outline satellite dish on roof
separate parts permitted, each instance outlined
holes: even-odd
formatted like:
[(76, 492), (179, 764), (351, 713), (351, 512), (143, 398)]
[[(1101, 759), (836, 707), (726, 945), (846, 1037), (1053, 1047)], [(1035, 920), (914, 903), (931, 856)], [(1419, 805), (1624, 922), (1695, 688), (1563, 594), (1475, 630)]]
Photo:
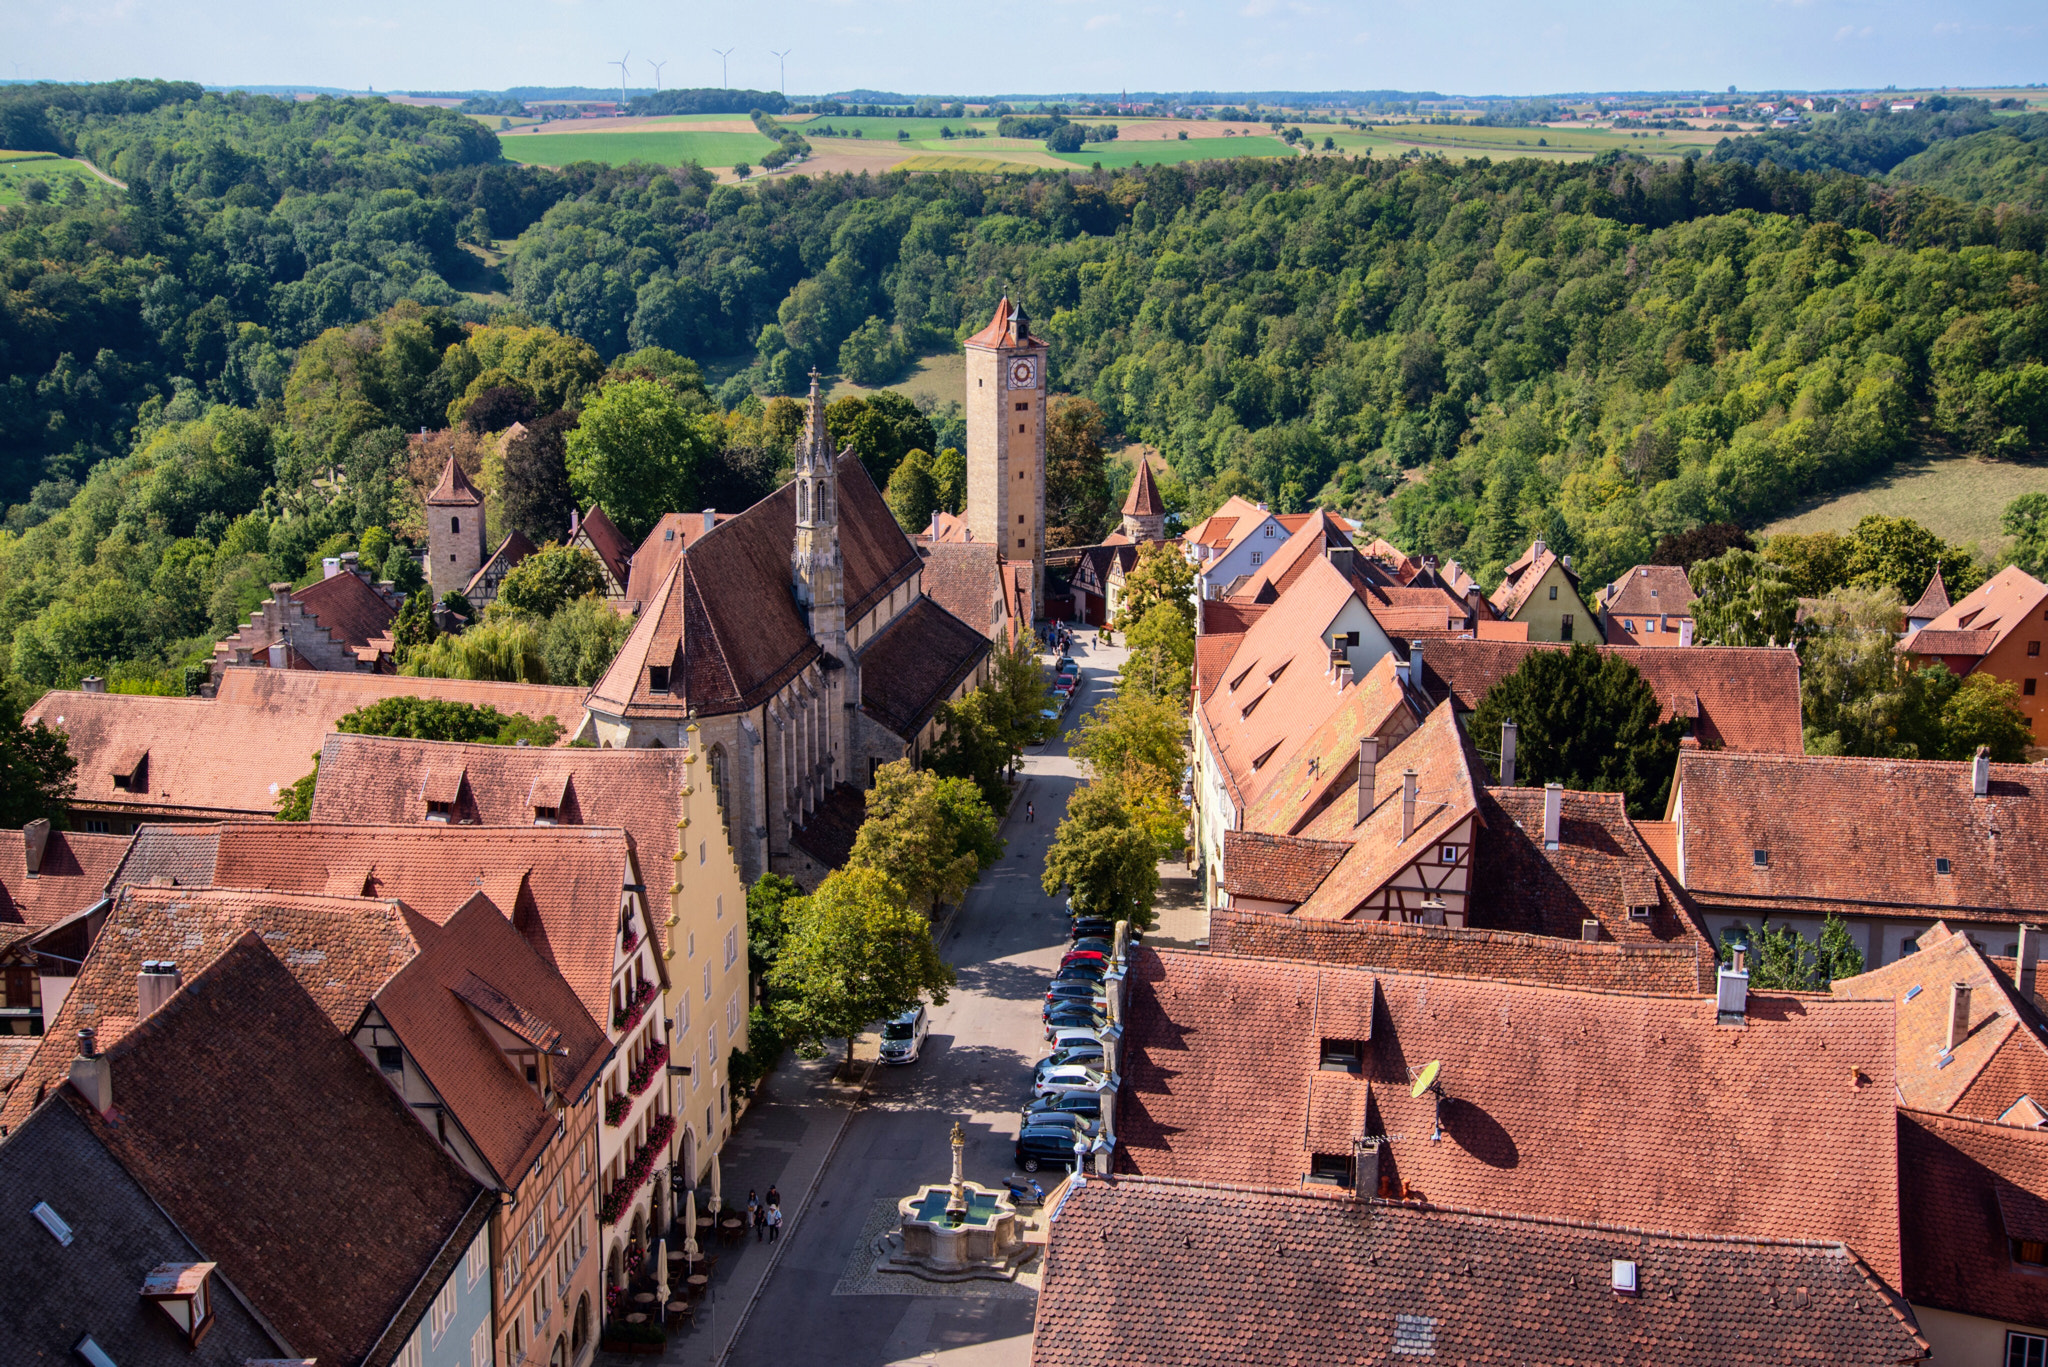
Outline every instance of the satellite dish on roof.
[(1440, 1061), (1430, 1061), (1415, 1076), (1411, 1085), (1411, 1099), (1418, 1098), (1426, 1092), (1436, 1090), (1442, 1066)]

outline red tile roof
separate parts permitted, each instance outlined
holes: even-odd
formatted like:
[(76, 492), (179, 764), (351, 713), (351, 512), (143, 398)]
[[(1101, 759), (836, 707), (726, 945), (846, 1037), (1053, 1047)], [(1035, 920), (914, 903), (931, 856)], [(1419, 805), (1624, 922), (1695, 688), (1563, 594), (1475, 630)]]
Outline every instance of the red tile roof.
[[(1456, 1363), (1658, 1364), (1662, 1367), (1724, 1367), (1732, 1363), (1894, 1364), (1927, 1356), (1905, 1306), (1842, 1243), (1711, 1237), (1474, 1211), (1332, 1198), (1332, 1189), (1276, 1190), (1121, 1177), (1068, 1190), (1052, 1225), (1033, 1338), (1033, 1367), (1207, 1367), (1224, 1362), (1252, 1367), (1401, 1362), (1411, 1354)], [(1610, 1289), (1615, 1260), (1635, 1263), (1640, 1294), (1624, 1298)]]
[(146, 960), (172, 960), (189, 977), (218, 958), (247, 931), (259, 931), (264, 943), (304, 976), (306, 988), (338, 1030), (353, 1030), (367, 1001), (420, 950), (412, 928), (396, 904), (359, 899), (225, 890), (130, 887), (118, 896), (72, 988), (41, 1037), (45, 1042), (0, 1111), (0, 1127), (13, 1129), (46, 1092), (65, 1079), (78, 1029), (91, 1026), (104, 1050), (134, 1027), (138, 1011), (137, 975)]
[(1209, 934), (1212, 951), (1250, 957), (1292, 959), (1400, 972), (1509, 981), (1598, 990), (1695, 997), (1710, 988), (1711, 978), (1703, 982), (1699, 957), (1686, 945), (1594, 942), (1541, 935), (1388, 922), (1307, 920), (1293, 915), (1220, 908), (1210, 911)]
[(1220, 598), (1201, 599), (1198, 605), (1201, 615), (1201, 636), (1242, 635), (1267, 609), (1268, 605), (1234, 601)]
[(1244, 632), (1203, 634), (1196, 639), (1195, 689), (1200, 699), (1206, 701), (1227, 675), (1228, 667), (1243, 639)]
[(1148, 461), (1141, 453), (1136, 462), (1137, 467), (1133, 483), (1122, 508), (1124, 514), (1138, 517), (1163, 516), (1166, 512)]
[[(1624, 996), (1142, 948), (1134, 953), (1117, 1119), (1122, 1167), (1147, 1175), (1297, 1185), (1315, 1152), (1347, 1152), (1358, 1135), (1385, 1134), (1392, 1175), (1411, 1195), (1440, 1204), (1703, 1234), (1841, 1240), (1896, 1286), (1900, 1255), (1893, 1111), (1893, 1017), (1888, 1005), (1752, 993), (1744, 1027), (1717, 1026), (1713, 1000)], [(1363, 1074), (1318, 1071), (1321, 1039), (1367, 1040)], [(1443, 1063), (1442, 1139), (1434, 1142), (1435, 1101), (1410, 1097), (1412, 1072), (1431, 1060)]]
[[(700, 715), (717, 715), (756, 707), (820, 655), (791, 590), (790, 558), (795, 536), (794, 481), (695, 541), (642, 604), (640, 621), (589, 698), (596, 708), (621, 715), (683, 717), (693, 706)], [(857, 457), (850, 450), (837, 457), (838, 535), (843, 561), (847, 624), (855, 624), (923, 565)], [(650, 665), (671, 668), (672, 692), (655, 695), (648, 684)], [(635, 555), (635, 599), (647, 546)]]
[(1948, 610), (1952, 605), (1938, 566), (1922, 595), (1906, 612), (1906, 618), (1932, 620)]
[(456, 458), (451, 456), (436, 487), (426, 500), (429, 506), (482, 506), (483, 497), (460, 466)]
[(1243, 829), (1294, 836), (1342, 795), (1355, 805), (1359, 740), (1372, 735), (1380, 740), (1380, 755), (1387, 756), (1420, 722), (1400, 682), (1395, 657), (1390, 653), (1376, 662), (1357, 683), (1345, 690), (1335, 708), (1277, 766), (1241, 819)]
[(1686, 750), (1680, 756), (1670, 809), (1681, 830), (1682, 880), (1696, 901), (1758, 916), (1774, 908), (1853, 911), (1891, 907), (1937, 916), (1967, 912), (1974, 919), (2021, 920), (2048, 910), (2048, 771), (2033, 765), (1991, 764), (1988, 794), (1973, 797), (1971, 763), (1787, 755), (1763, 755)]
[(629, 582), (633, 547), (599, 503), (593, 503), (579, 521), (578, 530), (601, 560), (620, 586), (624, 587)]
[[(200, 816), (271, 815), (279, 793), (312, 769), (312, 758), (339, 718), (388, 696), (409, 695), (494, 706), (502, 712), (556, 717), (568, 737), (581, 724), (583, 689), (339, 672), (230, 668), (223, 671), (215, 700), (52, 691), (29, 710), (28, 721), (42, 721), (68, 733), (71, 754), (79, 761), (74, 805), (143, 817), (157, 815)], [(148, 753), (147, 794), (115, 789), (113, 773), (138, 753)]]
[[(1519, 613), (1529, 595), (1545, 577), (1552, 566), (1560, 563), (1561, 557), (1539, 540), (1507, 567), (1503, 581), (1490, 597), (1495, 613), (1502, 618), (1513, 618)], [(1569, 566), (1564, 566), (1564, 573), (1576, 592), (1578, 579)]]
[(1309, 900), (1323, 881), (1336, 869), (1352, 846), (1344, 842), (1318, 840), (1246, 830), (1229, 830), (1224, 833), (1223, 888), (1231, 896), (1299, 904)]
[(291, 593), (291, 598), (305, 606), (309, 614), (336, 639), (356, 648), (362, 648), (389, 632), (397, 613), (396, 606), (358, 574), (344, 570)]
[(1630, 569), (1623, 577), (1607, 585), (1603, 604), (1604, 610), (1612, 615), (1657, 616), (1689, 616), (1691, 604), (1697, 596), (1692, 589), (1685, 569), (1679, 566), (1641, 565)]
[[(630, 558), (629, 574), (621, 578), (629, 603), (645, 604), (659, 588), (680, 555), (716, 527), (730, 521), (740, 514), (705, 510), (701, 512), (673, 512), (663, 515)], [(712, 513), (712, 526), (705, 526), (704, 512)]]
[(1907, 637), (1901, 648), (1923, 656), (1940, 655), (1985, 655), (2022, 623), (2039, 622), (2048, 603), (2048, 587), (2016, 566), (2009, 566), (1932, 618), (1920, 631)]
[(1898, 1198), (1905, 1242), (1903, 1292), (1917, 1305), (2042, 1329), (2048, 1328), (2048, 1278), (2014, 1266), (2010, 1239), (2042, 1240), (2048, 1225), (2048, 1132), (1902, 1109), (1898, 1117), (1899, 1164), (1914, 1177), (1902, 1186)]
[[(1835, 979), (1830, 989), (1837, 998), (1894, 1002), (1897, 1010), (1897, 1083), (1903, 1107), (1997, 1121), (2025, 1095), (2048, 1106), (2048, 1024), (2032, 1002), (2022, 1002), (2011, 981), (1965, 936), (1939, 923), (1917, 936), (1918, 951), (1882, 967), (1854, 977)], [(1968, 985), (1967, 1030), (1951, 1055), (1947, 1048), (1955, 983)]]
[(128, 851), (130, 836), (52, 831), (43, 836), (37, 877), (28, 875), (28, 860), (35, 837), (29, 830), (0, 830), (0, 945), (17, 938), (20, 933), (44, 929), (99, 901), (110, 879)]
[(918, 597), (860, 649), (862, 712), (907, 741), (915, 738), (937, 711), (973, 675), (990, 654), (990, 641), (983, 630), (958, 618), (930, 599)]
[[(1599, 651), (1628, 659), (1659, 694), (1665, 720), (1677, 715), (1694, 720), (1694, 733), (1702, 744), (1734, 750), (1802, 754), (1799, 659), (1791, 650), (1697, 646), (1685, 651), (1623, 646), (1599, 646)], [(1428, 643), (1424, 675), (1432, 699), (1442, 699), (1448, 692), (1462, 712), (1474, 710), (1485, 692), (1536, 650), (1570, 648), (1552, 643), (1453, 639)]]
[(115, 1120), (111, 1124), (67, 1087), (64, 1097), (103, 1144), (294, 1350), (332, 1363), (390, 1362), (427, 1308), (415, 1294), (423, 1278), (476, 1237), (496, 1200), (460, 1169), (254, 931), (250, 932), (109, 1050)]
[(1004, 296), (999, 302), (989, 323), (981, 330), (966, 340), (962, 345), (995, 348), (1007, 348), (1041, 346), (1045, 344), (1030, 334), (1027, 316), (1021, 307), (1012, 305), (1008, 297)]
[(934, 544), (920, 543), (919, 551), (924, 561), (921, 583), (924, 593), (947, 612), (993, 639), (998, 623), (1008, 615), (1007, 600), (1003, 585), (1003, 561), (996, 547), (990, 543), (942, 542)]

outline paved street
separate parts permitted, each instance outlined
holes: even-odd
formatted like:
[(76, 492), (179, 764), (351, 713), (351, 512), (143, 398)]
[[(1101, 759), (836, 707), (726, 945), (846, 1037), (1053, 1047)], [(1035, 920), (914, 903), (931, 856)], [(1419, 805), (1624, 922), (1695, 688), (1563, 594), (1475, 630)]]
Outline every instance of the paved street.
[[(898, 1363), (935, 1363), (971, 1367), (1020, 1367), (1029, 1360), (1036, 1273), (1013, 1284), (938, 1285), (873, 1273), (871, 1249), (897, 1198), (949, 1175), (949, 1127), (958, 1119), (967, 1130), (966, 1174), (989, 1186), (1014, 1173), (1011, 1149), (1033, 1062), (1043, 1053), (1038, 1003), (1066, 939), (1064, 905), (1039, 891), (1044, 854), (1079, 774), (1060, 740), (1024, 761), (1024, 783), (1004, 827), (1006, 856), (968, 896), (942, 941), (941, 954), (958, 969), (959, 986), (934, 1013), (922, 1060), (906, 1068), (874, 1068), (863, 1100), (855, 1087), (828, 1081), (838, 1050), (813, 1064), (786, 1057), (727, 1148), (722, 1184), (727, 1201), (743, 1203), (747, 1189), (778, 1185), (790, 1220), (782, 1245), (724, 1249), (701, 1325), (673, 1340), (665, 1362), (710, 1363), (740, 1325), (724, 1360), (738, 1367), (875, 1367)], [(1113, 685), (1124, 651), (1092, 646), (1092, 634), (1076, 647), (1085, 690), (1067, 717), (1071, 725)], [(858, 1053), (865, 1068), (874, 1055), (872, 1036)]]

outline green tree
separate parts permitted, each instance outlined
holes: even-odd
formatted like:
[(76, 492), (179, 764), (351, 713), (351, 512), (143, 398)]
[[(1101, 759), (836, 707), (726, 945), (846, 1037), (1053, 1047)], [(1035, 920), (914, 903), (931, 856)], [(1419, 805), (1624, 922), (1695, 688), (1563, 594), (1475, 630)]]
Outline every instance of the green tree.
[(275, 820), (295, 822), (310, 822), (311, 807), (316, 791), (320, 755), (316, 752), (312, 757), (313, 769), (288, 787), (279, 791), (276, 798), (277, 809)]
[(1047, 418), (1045, 472), (1045, 544), (1048, 548), (1097, 544), (1109, 529), (1112, 507), (1108, 469), (1102, 443), (1108, 422), (1100, 407), (1087, 398), (1066, 398), (1054, 402)]
[(1938, 707), (1917, 706), (1921, 692), (1942, 688), (1949, 679), (1946, 669), (1913, 671), (1895, 646), (1904, 606), (1895, 587), (1845, 588), (1821, 598), (1807, 621), (1809, 635), (1802, 649), (1801, 689), (1806, 751), (1815, 754), (1915, 757), (1918, 752), (1916, 733), (1924, 733), (1925, 722), (1914, 725), (1914, 714), (1938, 713)]
[(992, 810), (1007, 805), (1009, 790), (1004, 774), (1013, 754), (998, 715), (998, 697), (992, 689), (982, 686), (959, 700), (942, 703), (936, 715), (942, 733), (923, 758), (924, 767), (937, 776), (973, 781)]
[(1177, 790), (1184, 766), (1190, 727), (1185, 703), (1170, 697), (1135, 691), (1122, 690), (1098, 704), (1081, 722), (1070, 748), (1073, 754), (1087, 763), (1098, 780), (1139, 774), (1141, 784), (1171, 792)]
[(605, 585), (603, 569), (595, 556), (583, 548), (548, 544), (517, 563), (500, 584), (496, 605), (512, 611), (550, 619), (568, 603), (591, 594), (601, 593)]
[(1737, 523), (1721, 522), (1694, 527), (1683, 532), (1669, 534), (1659, 541), (1648, 563), (1689, 568), (1699, 561), (1713, 559), (1733, 548), (1752, 552), (1757, 548), (1748, 534)]
[(1158, 887), (1157, 852), (1155, 836), (1134, 818), (1116, 784), (1097, 781), (1074, 790), (1047, 856), (1040, 886), (1048, 896), (1057, 896), (1062, 888), (1070, 888), (1074, 907), (1094, 916), (1128, 920), (1138, 929), (1149, 929), (1153, 921), (1153, 903)]
[(575, 414), (556, 413), (535, 420), (504, 443), (499, 494), (505, 526), (520, 531), (537, 545), (566, 536), (571, 513), (576, 510), (567, 463), (567, 432), (577, 424)]
[(1155, 603), (1138, 623), (1127, 630), (1125, 640), (1129, 653), (1120, 673), (1123, 694), (1140, 692), (1185, 703), (1190, 691), (1195, 648), (1195, 637), (1186, 613), (1175, 603)]
[(1957, 760), (1972, 758), (1979, 746), (1987, 747), (1991, 760), (2003, 763), (2024, 763), (2034, 742), (2032, 727), (2019, 702), (2018, 684), (1980, 672), (1965, 677), (1941, 708), (1939, 753), (1927, 757)]
[(1916, 601), (1939, 569), (1952, 597), (1961, 597), (1981, 580), (1966, 549), (1945, 542), (1914, 520), (1871, 514), (1861, 519), (1847, 540), (1846, 569), (1851, 583), (1864, 588), (1891, 587), (1904, 602)]
[(343, 733), (428, 740), (510, 745), (523, 740), (533, 745), (546, 746), (555, 744), (563, 733), (559, 722), (552, 717), (534, 718), (522, 713), (505, 714), (492, 706), (401, 694), (388, 697), (341, 717), (334, 728)]
[(881, 317), (871, 315), (847, 337), (838, 350), (838, 370), (847, 378), (864, 387), (875, 387), (894, 381), (908, 363), (911, 355), (902, 340)]
[(600, 680), (633, 628), (633, 620), (615, 610), (604, 598), (594, 594), (570, 601), (550, 617), (541, 632), (541, 651), (549, 682), (561, 686), (590, 687)]
[(2048, 575), (2048, 493), (2035, 492), (2021, 495), (2010, 502), (2002, 514), (2001, 529), (2012, 541), (2008, 554), (2011, 563), (2038, 579)]
[(1127, 630), (1129, 624), (1141, 621), (1159, 604), (1170, 604), (1185, 616), (1191, 634), (1194, 621), (1194, 568), (1173, 543), (1152, 543), (1139, 548), (1136, 563), (1126, 574), (1113, 630)]
[(634, 379), (604, 387), (583, 409), (577, 426), (565, 435), (570, 481), (579, 501), (601, 503), (628, 537), (642, 537), (665, 512), (695, 507), (697, 467), (715, 454), (719, 444), (705, 421), (692, 413), (671, 387), (655, 380)]
[(413, 592), (402, 605), (393, 622), (393, 659), (401, 669), (409, 662), (415, 652), (427, 646), (439, 636), (439, 629), (434, 620), (430, 598), (423, 592)]
[(393, 543), (381, 566), (381, 578), (391, 582), (398, 592), (423, 598), (426, 581), (421, 569), (418, 556), (411, 548), (399, 543)]
[[(1513, 719), (1518, 727), (1517, 783), (1527, 787), (1557, 782), (1572, 790), (1623, 793), (1630, 814), (1639, 818), (1661, 815), (1675, 770), (1679, 744), (1687, 725), (1683, 717), (1659, 722), (1663, 703), (1631, 662), (1582, 642), (1566, 650), (1533, 650), (1518, 668), (1489, 689), (1471, 715), (1470, 734), (1484, 738), (1498, 737), (1503, 722)], [(1498, 757), (1488, 765), (1497, 779)]]
[(938, 502), (938, 488), (932, 474), (930, 459), (923, 450), (911, 450), (890, 475), (884, 497), (899, 526), (908, 534), (922, 533), (929, 525)]
[(1013, 640), (996, 642), (991, 654), (991, 673), (987, 688), (991, 695), (989, 716), (1008, 746), (1013, 767), (1028, 746), (1044, 743), (1058, 733), (1058, 718), (1044, 715), (1051, 709), (1051, 691), (1044, 666), (1040, 662), (1030, 629), (1021, 626)]
[(1798, 638), (1798, 599), (1778, 567), (1751, 551), (1732, 549), (1715, 558), (1694, 564), (1688, 574), (1697, 597), (1691, 607), (1699, 644), (1735, 646), (1787, 646)]
[(40, 722), (32, 726), (22, 725), (22, 712), (11, 690), (0, 701), (0, 820), (15, 830), (41, 817), (60, 829), (68, 827), (67, 810), (75, 789), (76, 759), (69, 754), (67, 735)]
[(988, 866), (1001, 856), (995, 816), (974, 782), (914, 769), (907, 759), (880, 766), (867, 795), (866, 814), (845, 867), (873, 869), (895, 879), (912, 905), (931, 912), (944, 902), (957, 901)]
[(958, 448), (949, 446), (941, 449), (932, 459), (931, 472), (935, 485), (938, 504), (943, 511), (957, 515), (964, 509), (966, 498), (966, 466), (964, 457)]
[(787, 934), (768, 979), (776, 994), (776, 1014), (785, 1034), (808, 1040), (842, 1039), (846, 1044), (846, 1071), (851, 1074), (853, 1040), (866, 1026), (908, 1010), (923, 997), (942, 1005), (956, 980), (952, 968), (940, 959), (927, 916), (907, 905), (903, 888), (884, 873), (870, 868), (847, 868), (830, 873), (813, 895), (786, 905)]
[(505, 618), (479, 623), (458, 634), (445, 634), (413, 652), (399, 671), (407, 676), (548, 684), (549, 680), (540, 632), (529, 619)]
[(1764, 559), (1779, 568), (1779, 575), (1797, 598), (1819, 598), (1848, 584), (1848, 540), (1837, 532), (1824, 531), (1810, 534), (1783, 533), (1769, 538), (1763, 549)]
[(1733, 947), (1739, 944), (1747, 947), (1747, 968), (1751, 990), (1826, 992), (1833, 981), (1856, 976), (1864, 972), (1865, 960), (1841, 918), (1831, 912), (1825, 918), (1818, 944), (1808, 941), (1792, 926), (1772, 926), (1766, 916), (1755, 930), (1739, 923), (1720, 934), (1718, 952), (1721, 963), (1731, 963)]
[(792, 878), (769, 872), (763, 874), (748, 888), (746, 896), (750, 972), (757, 981), (764, 980), (779, 958), (782, 945), (788, 932), (787, 913), (791, 904), (803, 897), (802, 887)]

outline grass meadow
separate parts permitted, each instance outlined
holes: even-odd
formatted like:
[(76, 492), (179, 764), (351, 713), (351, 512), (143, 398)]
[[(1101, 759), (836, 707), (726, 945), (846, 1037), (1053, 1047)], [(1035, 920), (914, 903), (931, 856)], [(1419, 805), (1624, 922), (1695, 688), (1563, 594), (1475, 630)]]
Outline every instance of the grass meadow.
[(1999, 528), (2002, 511), (2012, 499), (2029, 492), (2048, 492), (2048, 465), (1990, 461), (1968, 456), (1927, 456), (1900, 462), (1892, 470), (1863, 485), (1808, 504), (1764, 528), (1762, 535), (1784, 532), (1850, 531), (1863, 516), (1873, 514), (1914, 519), (1945, 539), (1967, 545), (1975, 542), (1982, 553), (1993, 557), (2003, 550), (2007, 539)]
[(40, 180), (55, 194), (65, 193), (75, 181), (89, 188), (103, 184), (81, 163), (47, 153), (0, 150), (0, 206), (27, 202), (21, 188), (28, 180)]
[(633, 160), (674, 167), (691, 161), (708, 168), (730, 167), (741, 161), (755, 163), (777, 144), (755, 132), (694, 132), (679, 130), (673, 133), (656, 131), (551, 134), (499, 139), (502, 152), (506, 159), (532, 165), (559, 167), (582, 161), (619, 165)]
[(1151, 165), (1251, 157), (1278, 157), (1298, 155), (1283, 141), (1275, 137), (1247, 136), (1224, 138), (1190, 138), (1186, 140), (1087, 143), (1079, 153), (1056, 154), (1061, 161), (1084, 168), (1100, 163), (1105, 169), (1125, 168), (1140, 163)]

